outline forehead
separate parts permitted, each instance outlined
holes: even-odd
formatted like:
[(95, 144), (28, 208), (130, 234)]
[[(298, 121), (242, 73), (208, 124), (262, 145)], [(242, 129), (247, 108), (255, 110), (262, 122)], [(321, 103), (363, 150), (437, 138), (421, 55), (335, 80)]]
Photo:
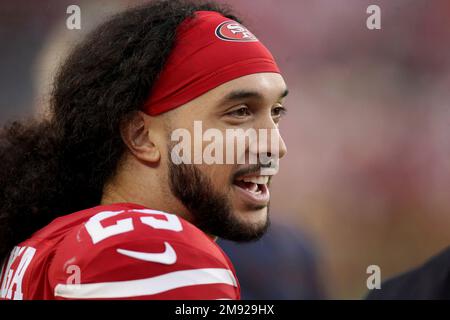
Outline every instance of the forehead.
[(258, 92), (267, 102), (272, 101), (272, 103), (277, 102), (287, 89), (286, 84), (282, 76), (277, 73), (258, 73), (237, 78), (227, 82), (209, 91), (193, 100), (178, 108), (174, 109), (175, 113), (184, 112), (190, 112), (205, 111), (216, 106), (228, 95), (233, 92), (240, 91)]
[(287, 88), (283, 77), (277, 73), (259, 73), (255, 74), (247, 75), (227, 82), (216, 88), (208, 92), (207, 95), (213, 100), (219, 101), (230, 93), (238, 90), (247, 91), (258, 92), (266, 99), (275, 101), (279, 100), (281, 94), (285, 92)]

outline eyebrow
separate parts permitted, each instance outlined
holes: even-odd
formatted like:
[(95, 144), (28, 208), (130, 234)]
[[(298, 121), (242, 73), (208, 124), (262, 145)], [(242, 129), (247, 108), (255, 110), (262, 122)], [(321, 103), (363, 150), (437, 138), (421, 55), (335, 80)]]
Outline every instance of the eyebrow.
[[(229, 93), (223, 98), (221, 100), (219, 104), (221, 105), (226, 104), (244, 99), (248, 99), (251, 98), (263, 100), (264, 99), (263, 95), (259, 92), (258, 91), (244, 90), (236, 90)], [(280, 94), (279, 99), (280, 100), (285, 97), (289, 94), (289, 91), (290, 90), (286, 89)]]

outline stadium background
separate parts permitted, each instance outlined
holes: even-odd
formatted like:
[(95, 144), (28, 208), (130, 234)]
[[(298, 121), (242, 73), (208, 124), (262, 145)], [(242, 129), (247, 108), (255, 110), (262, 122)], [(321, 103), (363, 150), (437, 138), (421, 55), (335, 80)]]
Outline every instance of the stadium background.
[[(287, 102), (289, 112), (282, 125), (282, 131), (288, 147), (288, 154), (272, 187), (272, 216), (278, 223), (293, 228), (298, 237), (285, 239), (284, 256), (272, 257), (272, 264), (290, 265), (287, 277), (295, 278), (305, 256), (314, 261), (311, 268), (302, 269), (304, 281), (317, 276), (320, 294), (303, 297), (358, 299), (366, 294), (367, 265), (379, 265), (384, 279), (415, 266), (447, 246), (450, 242), (450, 74), (450, 2), (446, 0), (349, 0), (343, 1), (321, 0), (310, 1), (288, 0), (227, 0), (243, 18), (247, 25), (272, 51), (284, 73), (290, 92)], [(0, 124), (41, 113), (47, 103), (52, 73), (67, 51), (106, 16), (142, 1), (84, 1), (48, 0), (44, 1), (4, 0), (0, 5)], [(260, 260), (253, 268), (264, 270), (264, 277), (248, 280), (272, 286), (280, 275), (259, 264), (268, 259), (262, 245), (254, 253)], [(67, 5), (76, 4), (81, 7), (82, 30), (67, 30), (65, 22)], [(371, 31), (366, 28), (366, 8), (371, 4), (380, 5), (382, 15), (382, 29)], [(290, 239), (295, 239), (308, 254), (288, 246)], [(294, 286), (302, 286), (302, 279), (292, 282)], [(283, 297), (298, 298), (294, 293)]]

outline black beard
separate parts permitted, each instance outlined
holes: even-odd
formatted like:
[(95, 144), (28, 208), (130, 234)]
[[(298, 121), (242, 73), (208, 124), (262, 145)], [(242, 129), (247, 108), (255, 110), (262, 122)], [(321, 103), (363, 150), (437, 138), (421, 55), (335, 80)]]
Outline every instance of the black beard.
[[(266, 232), (270, 225), (270, 220), (268, 214), (266, 223), (263, 225), (249, 225), (241, 222), (233, 214), (231, 205), (225, 193), (216, 192), (210, 178), (204, 174), (194, 165), (189, 165), (185, 164), (175, 165), (169, 159), (168, 163), (170, 188), (174, 196), (178, 198), (193, 216), (193, 224), (206, 233), (212, 235), (225, 239), (238, 242), (246, 242), (255, 241), (261, 238)], [(262, 207), (255, 208), (255, 210), (264, 208)]]

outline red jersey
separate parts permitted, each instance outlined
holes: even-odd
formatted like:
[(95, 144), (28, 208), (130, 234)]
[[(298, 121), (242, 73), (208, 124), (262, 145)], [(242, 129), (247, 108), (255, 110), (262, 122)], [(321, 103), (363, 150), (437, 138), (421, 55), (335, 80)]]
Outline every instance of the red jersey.
[(215, 242), (195, 226), (175, 215), (128, 203), (96, 207), (58, 218), (27, 240), (16, 246), (3, 264), (0, 275), (0, 299), (174, 299), (240, 299), (240, 288), (232, 265), (228, 258)]

